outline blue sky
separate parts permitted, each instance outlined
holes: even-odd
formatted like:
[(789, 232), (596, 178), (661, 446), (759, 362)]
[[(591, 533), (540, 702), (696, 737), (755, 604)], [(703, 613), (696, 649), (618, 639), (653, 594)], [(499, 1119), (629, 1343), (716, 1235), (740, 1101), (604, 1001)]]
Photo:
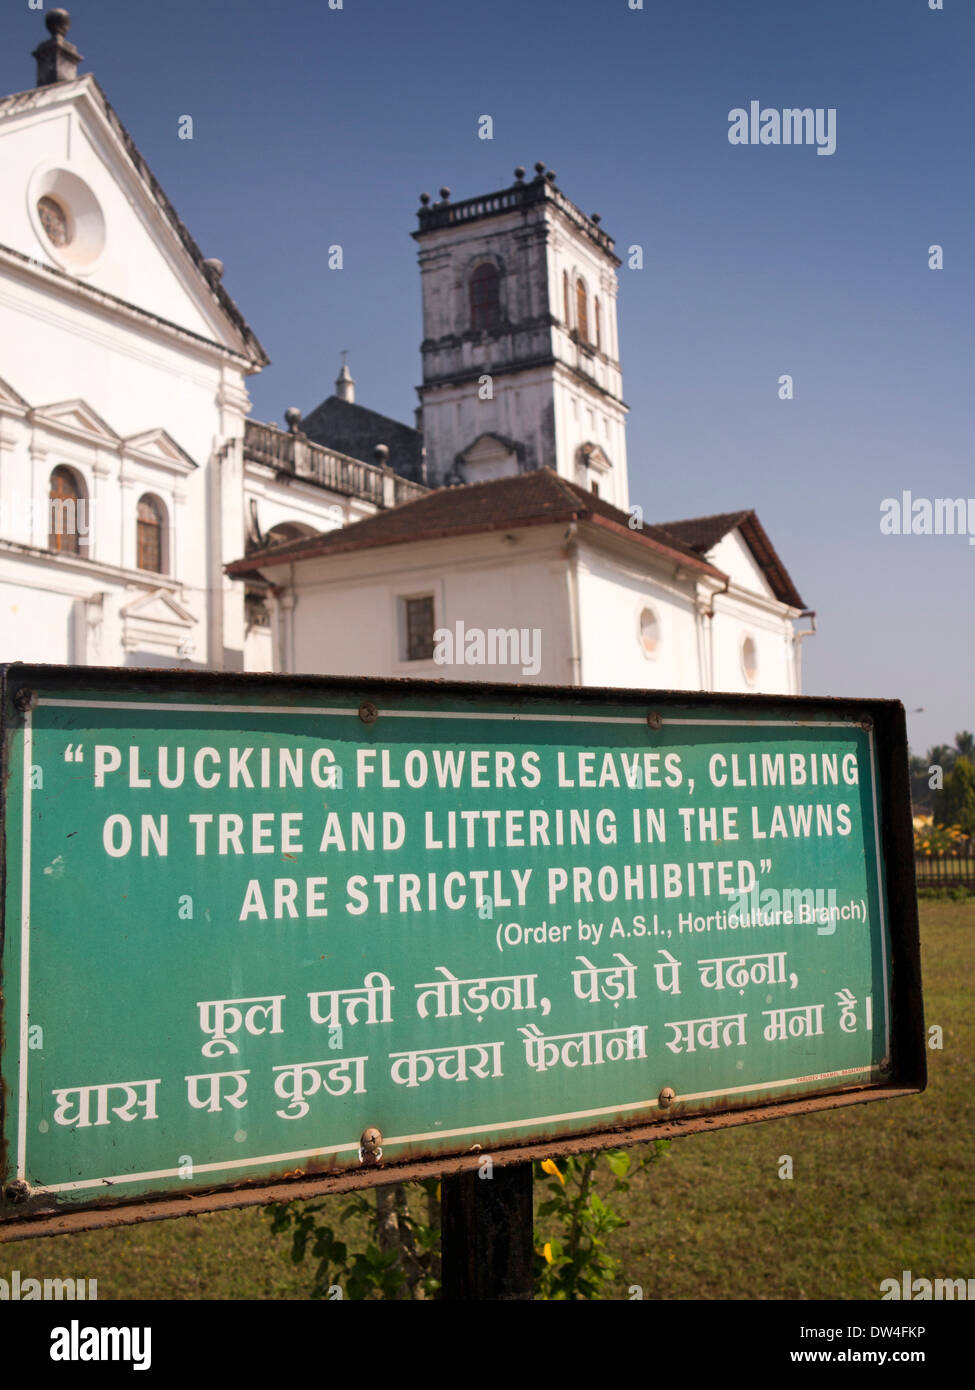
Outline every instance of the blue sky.
[[(880, 502), (908, 488), (916, 497), (975, 497), (973, 454), (973, 181), (975, 10), (967, 0), (948, 0), (934, 13), (923, 0), (647, 0), (640, 11), (619, 0), (347, 0), (335, 11), (325, 1), (134, 4), (129, 0), (74, 0), (71, 35), (204, 252), (226, 262), (225, 282), (273, 360), (251, 385), (255, 418), (280, 421), (289, 404), (307, 410), (330, 393), (345, 348), (362, 403), (411, 423), (420, 375), (420, 294), (413, 231), (419, 193), (448, 185), (457, 199), (509, 185), (515, 165), (547, 161), (564, 192), (587, 212), (598, 211), (621, 256), (632, 243), (644, 246), (643, 270), (620, 269), (619, 316), (632, 494), (655, 522), (754, 505), (820, 626), (804, 645), (805, 693), (895, 697), (926, 712), (909, 718), (912, 745), (921, 750), (975, 724), (975, 548), (962, 536), (881, 536)], [(836, 153), (820, 157), (814, 147), (731, 146), (727, 113), (755, 99), (764, 107), (836, 108)], [(4, 0), (0, 89), (16, 92), (34, 84), (31, 50), (47, 31), (26, 0)], [(328, 271), (326, 247), (343, 244), (344, 270)], [(944, 245), (944, 270), (928, 270), (928, 245)], [(793, 375), (795, 400), (778, 399), (778, 377)], [(479, 115), (493, 116), (494, 140), (477, 139)], [(194, 140), (177, 139), (182, 114), (194, 116)]]

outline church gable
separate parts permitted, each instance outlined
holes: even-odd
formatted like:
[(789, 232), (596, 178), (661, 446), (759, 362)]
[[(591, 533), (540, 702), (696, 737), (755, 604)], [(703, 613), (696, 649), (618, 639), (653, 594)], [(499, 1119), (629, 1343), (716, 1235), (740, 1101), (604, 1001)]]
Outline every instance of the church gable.
[(662, 523), (662, 529), (730, 575), (733, 583), (751, 592), (772, 598), (802, 612), (806, 606), (754, 510), (749, 509), (733, 513), (719, 514)]
[(739, 529), (735, 528), (720, 540), (708, 553), (708, 558), (719, 568), (728, 573), (733, 584), (752, 593), (758, 593), (773, 600), (777, 596), (744, 539)]
[(263, 364), (267, 356), (220, 283), (221, 263), (206, 261), (97, 83), (90, 74), (69, 82), (61, 82), (0, 101), (0, 151), (7, 187), (22, 190), (16, 198), (5, 199), (0, 215), (0, 244), (142, 310)]

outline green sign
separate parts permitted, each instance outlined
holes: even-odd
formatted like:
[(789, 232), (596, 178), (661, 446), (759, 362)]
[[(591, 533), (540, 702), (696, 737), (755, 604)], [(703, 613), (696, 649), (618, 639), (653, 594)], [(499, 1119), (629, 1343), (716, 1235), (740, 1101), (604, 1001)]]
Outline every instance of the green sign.
[(885, 768), (900, 764), (877, 731), (901, 706), (671, 694), (217, 677), (9, 667), (5, 679), (4, 1217), (318, 1174), (394, 1181), (397, 1165), (495, 1153), (587, 1137), (617, 1144), (621, 1125), (639, 1128), (693, 1116), (728, 1117), (769, 1105), (923, 1086), (915, 929), (890, 885), (892, 847), (910, 831), (906, 805), (896, 814)]

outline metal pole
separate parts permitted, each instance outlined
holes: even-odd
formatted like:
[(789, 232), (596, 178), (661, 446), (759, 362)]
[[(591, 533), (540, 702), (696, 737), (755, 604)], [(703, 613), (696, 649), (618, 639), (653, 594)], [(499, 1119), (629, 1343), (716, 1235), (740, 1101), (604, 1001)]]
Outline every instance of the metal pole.
[(442, 1299), (453, 1301), (530, 1301), (533, 1296), (533, 1237), (532, 1166), (531, 1161), (493, 1168), (488, 1177), (483, 1168), (443, 1179), (441, 1191), (442, 1251)]

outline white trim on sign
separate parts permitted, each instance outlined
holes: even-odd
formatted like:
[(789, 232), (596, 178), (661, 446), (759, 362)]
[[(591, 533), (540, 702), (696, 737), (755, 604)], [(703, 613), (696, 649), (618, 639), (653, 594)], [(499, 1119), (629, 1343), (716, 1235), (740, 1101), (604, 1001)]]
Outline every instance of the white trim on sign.
[[(17, 1176), (26, 1180), (28, 1029), (30, 938), (30, 897), (32, 716), (27, 710), (24, 725), (20, 1006), (20, 1035)], [(35, 704), (65, 708), (137, 710), (219, 714), (279, 714), (289, 716), (321, 715), (358, 717), (358, 707), (325, 707), (63, 699), (40, 697)], [(573, 1112), (392, 1137), (384, 1140), (384, 1147), (509, 1131), (607, 1115), (623, 1116), (659, 1107), (654, 1099)], [(645, 716), (564, 715), (426, 710), (381, 710), (381, 718), (417, 718), (627, 725), (647, 725)], [(884, 985), (885, 1056), (890, 1056), (888, 964), (885, 937), (887, 926), (879, 833), (879, 818), (873, 729), (868, 734)], [(871, 1064), (863, 1067), (700, 1092), (679, 1097), (685, 1103), (745, 1093), (769, 1091), (828, 1079), (861, 1076), (880, 1080), (880, 1069)], [(677, 726), (831, 728), (860, 728), (859, 720), (819, 720), (728, 718), (713, 719), (665, 718), (660, 722)], [(220, 1172), (358, 1151), (358, 1140), (329, 1147), (194, 1165), (194, 1173)], [(35, 1186), (33, 1192), (72, 1192), (180, 1176), (179, 1167), (109, 1177)]]

